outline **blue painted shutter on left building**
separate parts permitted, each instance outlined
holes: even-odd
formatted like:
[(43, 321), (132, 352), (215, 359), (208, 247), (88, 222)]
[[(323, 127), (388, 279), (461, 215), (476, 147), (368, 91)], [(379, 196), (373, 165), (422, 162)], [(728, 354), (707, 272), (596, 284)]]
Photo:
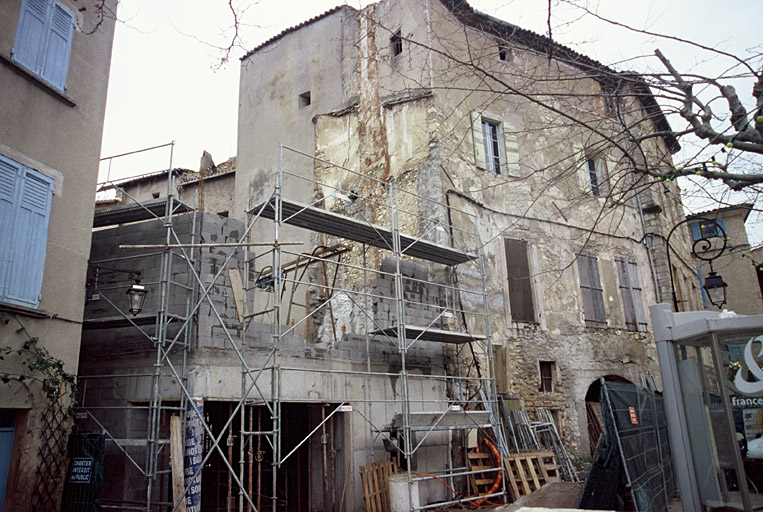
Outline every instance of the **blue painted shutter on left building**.
[(50, 0), (24, 0), (22, 6), (14, 44), (13, 55), (14, 60), (36, 74), (41, 78), (62, 91), (65, 89), (75, 18), (71, 12), (57, 2)]
[(53, 187), (53, 180), (0, 155), (0, 240), (4, 240), (0, 250), (0, 300), (29, 307), (38, 307), (47, 241), (47, 234)]
[(62, 90), (65, 89), (74, 22), (74, 16), (58, 4), (54, 4), (51, 12), (40, 74), (43, 79)]

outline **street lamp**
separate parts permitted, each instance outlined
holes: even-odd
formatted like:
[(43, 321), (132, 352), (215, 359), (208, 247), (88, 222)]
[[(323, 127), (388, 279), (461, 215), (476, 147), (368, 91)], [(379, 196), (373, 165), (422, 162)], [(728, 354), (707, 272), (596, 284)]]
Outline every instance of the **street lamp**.
[(719, 308), (725, 304), (726, 304), (726, 290), (728, 286), (726, 282), (723, 281), (722, 277), (713, 271), (711, 266), (711, 271), (705, 279), (703, 287), (706, 292), (710, 302), (715, 306)]
[(126, 292), (129, 300), (129, 311), (133, 316), (137, 316), (142, 311), (147, 291), (144, 286), (140, 284), (140, 279), (135, 279), (135, 281)]
[(98, 263), (93, 263), (89, 262), (88, 265), (96, 270), (93, 282), (89, 282), (87, 287), (88, 301), (93, 297), (98, 289), (99, 279), (101, 270), (106, 270), (116, 272), (127, 273), (134, 282), (125, 292), (128, 297), (129, 309), (129, 313), (136, 317), (143, 309), (146, 296), (148, 291), (144, 285), (140, 284), (142, 272), (138, 270), (116, 268), (103, 266)]
[[(693, 257), (708, 262), (710, 266), (710, 271), (704, 282), (703, 287), (711, 304), (719, 308), (726, 303), (726, 293), (728, 285), (723, 281), (722, 277), (714, 271), (712, 262), (724, 253), (727, 245), (727, 238), (724, 228), (714, 219), (694, 216), (680, 222), (673, 227), (665, 240), (670, 280), (674, 310), (678, 313), (679, 309), (671, 261), (671, 252), (672, 248), (669, 243), (671, 237), (678, 227), (689, 222), (701, 222), (706, 225), (715, 227), (708, 231), (708, 237), (700, 229), (700, 238), (694, 241), (691, 252)], [(721, 243), (713, 243), (713, 239), (720, 239)]]

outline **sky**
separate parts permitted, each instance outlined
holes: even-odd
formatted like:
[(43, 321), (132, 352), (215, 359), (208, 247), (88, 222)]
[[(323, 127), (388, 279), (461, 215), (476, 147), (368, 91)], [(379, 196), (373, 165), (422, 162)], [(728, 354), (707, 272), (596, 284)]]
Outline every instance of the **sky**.
[[(225, 62), (219, 46), (227, 47), (232, 37), (233, 18), (227, 0), (120, 0), (114, 44), (101, 156), (105, 157), (175, 142), (174, 146), (102, 162), (99, 181), (137, 175), (173, 167), (198, 169), (201, 153), (207, 150), (218, 163), (236, 154), (239, 58), (249, 49), (283, 30), (337, 6), (336, 0), (233, 0), (240, 18), (240, 41)], [(759, 0), (639, 0), (633, 3), (616, 0), (581, 0), (606, 17), (640, 29), (671, 35), (743, 56), (762, 49), (758, 21), (763, 15), (763, 3)], [(718, 75), (728, 71), (729, 61), (691, 46), (641, 34), (591, 19), (560, 0), (552, 0), (552, 35), (555, 40), (610, 66), (644, 72), (662, 70), (652, 53), (659, 47), (682, 72)], [(481, 11), (540, 34), (547, 34), (547, 0), (470, 0), (471, 5)], [(749, 96), (751, 82), (736, 83), (741, 96)], [(676, 159), (692, 157), (692, 148), (688, 145)], [(369, 1), (347, 0), (354, 8), (366, 5)]]

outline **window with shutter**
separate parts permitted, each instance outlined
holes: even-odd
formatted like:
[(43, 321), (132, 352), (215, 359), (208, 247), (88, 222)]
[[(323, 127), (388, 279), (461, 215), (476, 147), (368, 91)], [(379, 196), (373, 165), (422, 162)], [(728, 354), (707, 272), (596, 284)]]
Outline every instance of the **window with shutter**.
[(54, 0), (23, 0), (16, 35), (13, 52), (13, 59), (51, 85), (61, 91), (65, 89), (75, 18), (70, 11)]
[(581, 251), (577, 259), (577, 263), (580, 281), (580, 286), (583, 303), (585, 322), (586, 326), (595, 327), (607, 327), (607, 323), (603, 298), (603, 289), (601, 285), (598, 268), (598, 261), (596, 255), (589, 251)]
[(626, 325), (626, 329), (633, 331), (645, 331), (647, 326), (642, 303), (640, 282), (636, 263), (628, 259), (618, 257), (616, 260), (620, 291), (624, 310)]
[(0, 301), (31, 307), (38, 307), (46, 249), (48, 225), (53, 187), (52, 180), (10, 159), (0, 156), (0, 220), (0, 237), (4, 242), (0, 247)]
[(692, 237), (694, 241), (716, 237), (728, 236), (728, 232), (726, 228), (725, 219), (721, 218), (708, 221), (699, 221), (691, 223), (690, 226)]
[(522, 240), (504, 239), (505, 247), (511, 316), (512, 320), (516, 322), (527, 322), (532, 323), (536, 321), (535, 316), (529, 264), (527, 242)]

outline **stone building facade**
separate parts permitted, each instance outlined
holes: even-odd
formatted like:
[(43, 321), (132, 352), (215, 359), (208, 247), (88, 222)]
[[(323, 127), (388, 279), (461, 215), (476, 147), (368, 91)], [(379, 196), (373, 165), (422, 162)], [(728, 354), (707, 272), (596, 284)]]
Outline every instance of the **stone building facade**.
[(93, 210), (92, 193), (97, 179), (113, 37), (116, 2), (53, 0), (11, 0), (0, 2), (0, 225), (0, 347), (9, 351), (0, 362), (0, 476), (0, 510), (55, 510), (65, 471), (66, 434), (72, 420), (64, 414), (70, 402), (68, 384), (23, 365), (27, 356), (43, 354), (42, 368), (60, 365), (64, 372), (76, 376)]
[[(668, 173), (677, 143), (671, 136), (648, 137), (668, 125), (647, 89), (634, 75), (615, 72), (546, 38), (472, 10), (465, 1), (382, 1), (360, 11), (343, 6), (289, 30), (259, 46), (242, 59), (236, 211), (241, 216), (253, 197), (261, 200), (275, 184), (279, 141), (320, 158), (320, 163), (284, 164), (320, 184), (312, 188), (284, 183), (284, 192), (307, 204), (324, 196), (328, 208), (347, 209), (332, 197), (337, 189), (362, 197), (375, 197), (373, 188), (338, 172), (336, 166), (348, 168), (418, 195), (404, 206), (416, 216), (435, 222), (448, 214), (430, 207), (430, 200), (477, 216), (488, 279), (490, 327), (496, 347), (493, 366), (500, 393), (522, 409), (550, 408), (572, 452), (588, 453), (586, 401), (596, 401), (597, 382), (602, 376), (642, 384), (642, 377), (660, 378), (646, 311), (647, 305), (671, 299), (664, 238), (681, 217), (678, 186), (669, 182), (656, 183), (642, 171)], [(673, 258), (677, 279), (696, 282), (687, 247), (687, 233), (681, 232), (672, 242), (683, 258)], [(456, 236), (428, 231), (426, 222), (414, 220), (406, 229), (444, 243), (465, 243)], [(478, 274), (463, 270), (456, 279), (466, 287), (479, 287)], [(696, 307), (700, 300), (695, 288), (686, 292), (686, 307)], [(383, 254), (365, 256), (368, 263), (381, 266)], [(317, 48), (306, 55), (296, 48)], [(266, 136), (256, 128), (267, 125)], [(450, 220), (459, 228), (458, 214)]]

